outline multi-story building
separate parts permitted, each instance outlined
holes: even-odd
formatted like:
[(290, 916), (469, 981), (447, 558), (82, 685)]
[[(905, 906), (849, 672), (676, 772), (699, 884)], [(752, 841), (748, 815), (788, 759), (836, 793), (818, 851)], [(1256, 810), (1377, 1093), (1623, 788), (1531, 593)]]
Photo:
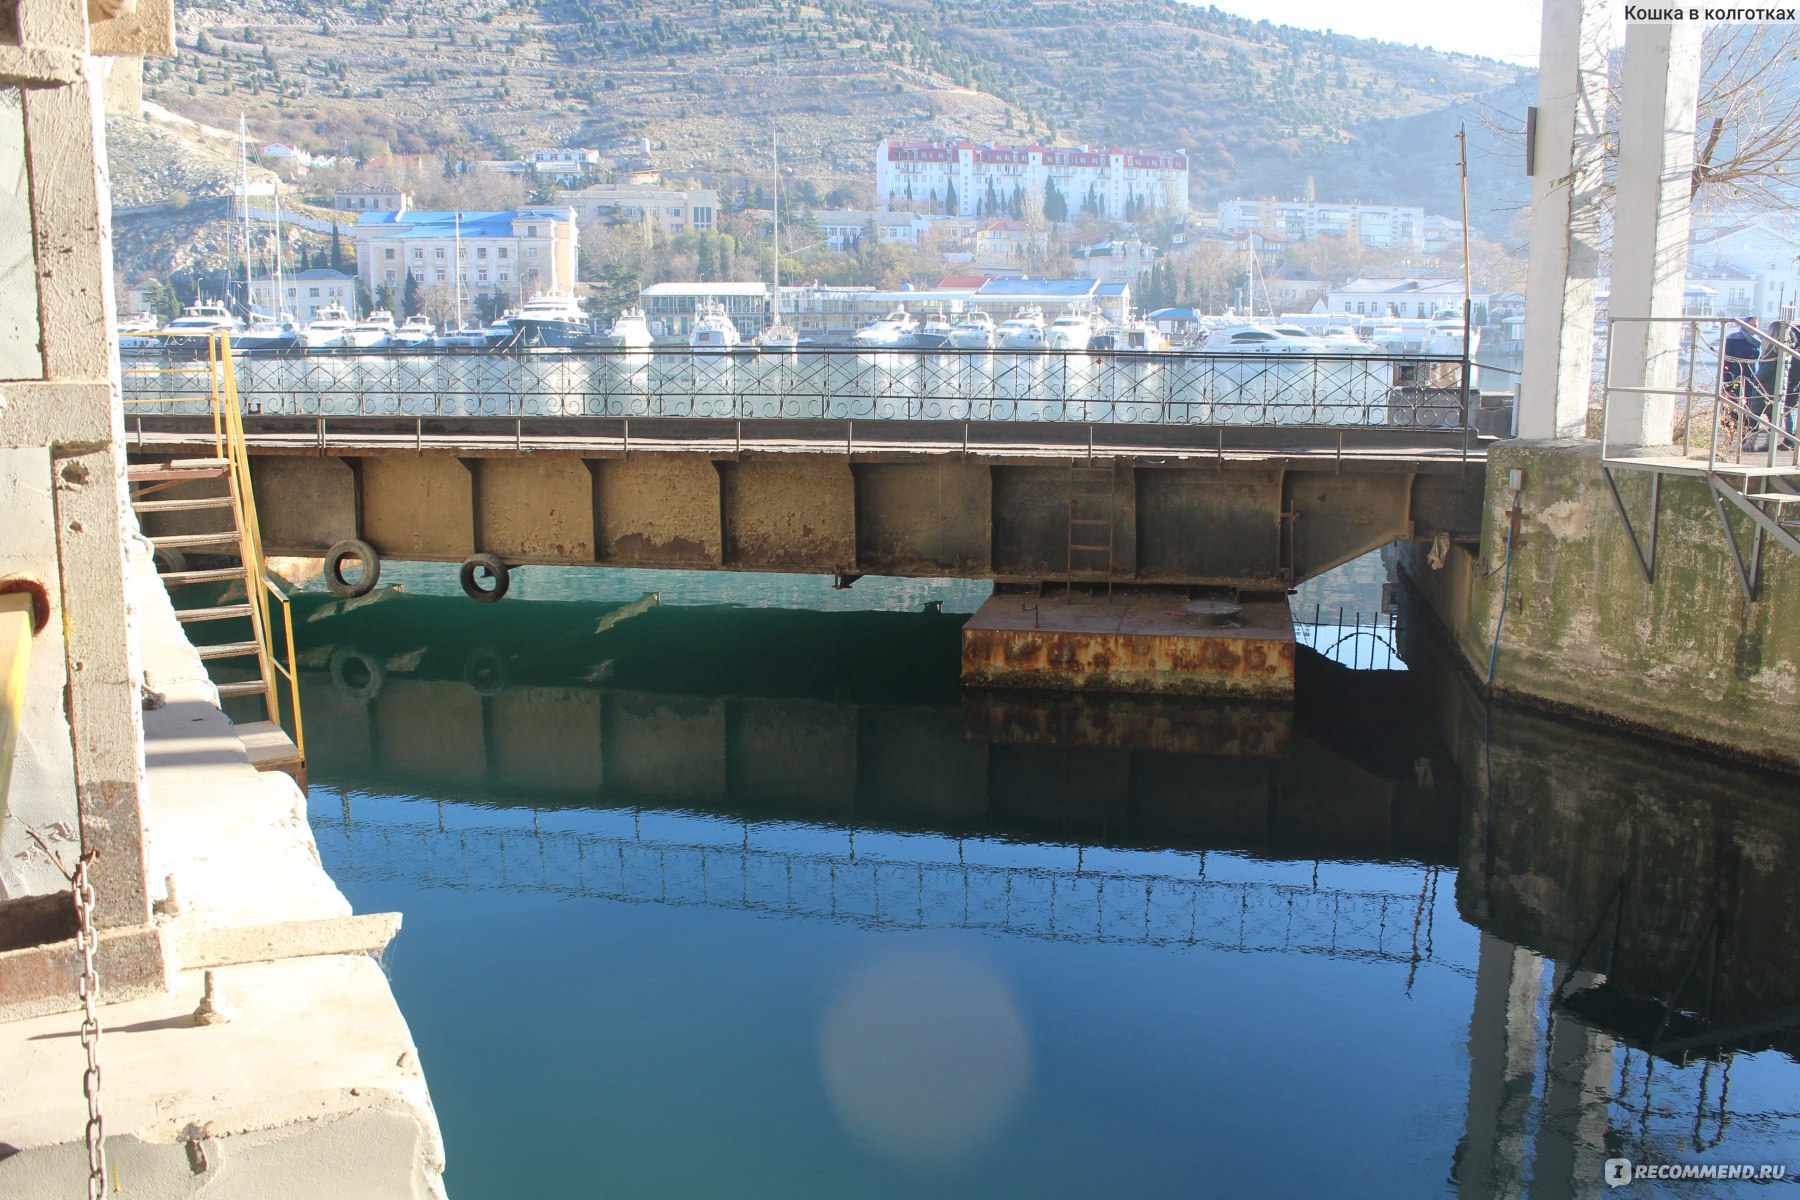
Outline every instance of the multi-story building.
[[(1460, 316), (1464, 297), (1462, 279), (1398, 278), (1359, 278), (1325, 292), (1322, 303), (1324, 312), (1381, 318), (1431, 318), (1443, 314)], [(1476, 289), (1471, 296), (1478, 317), (1484, 314), (1490, 298), (1489, 291)]]
[(1083, 276), (1105, 282), (1135, 282), (1150, 269), (1160, 253), (1157, 248), (1136, 238), (1119, 238), (1106, 240), (1076, 249), (1074, 253), (1074, 270)]
[(332, 207), (338, 210), (360, 212), (404, 212), (410, 208), (413, 196), (412, 192), (394, 188), (373, 188), (369, 189), (335, 189), (332, 196)]
[(362, 214), (352, 232), (356, 243), (358, 276), (372, 295), (384, 284), (397, 291), (403, 288), (409, 274), (421, 284), (455, 284), (459, 270), (465, 295), (494, 294), (520, 298), (539, 293), (574, 293), (578, 257), (578, 236), (574, 211), (568, 208), (528, 208), (486, 212), (399, 211)]
[(677, 190), (668, 188), (610, 184), (559, 192), (559, 202), (572, 208), (581, 222), (592, 221), (620, 225), (641, 225), (648, 222), (670, 237), (689, 232), (710, 232), (716, 228), (719, 209), (717, 193), (708, 189)]
[(1218, 230), (1232, 234), (1256, 233), (1289, 242), (1310, 240), (1321, 235), (1344, 237), (1354, 234), (1365, 246), (1424, 249), (1426, 234), (1426, 215), (1422, 207), (1296, 200), (1238, 199), (1221, 202), (1218, 211)]
[[(868, 234), (870, 223), (874, 223), (877, 238), (883, 244), (903, 245), (915, 248), (922, 246), (932, 223), (920, 214), (912, 212), (872, 212), (856, 210), (815, 210), (812, 215), (819, 225), (827, 245), (833, 250), (842, 251), (851, 248)], [(795, 236), (791, 230), (783, 242), (791, 242)]]
[(770, 324), (770, 288), (761, 282), (719, 281), (715, 282), (661, 282), (642, 288), (640, 301), (653, 332), (660, 336), (685, 338), (692, 330), (698, 306), (704, 300), (719, 304), (745, 339), (754, 337)]
[(564, 186), (571, 186), (594, 177), (600, 166), (600, 154), (597, 149), (582, 147), (563, 147), (559, 148), (534, 150), (527, 153), (524, 160), (539, 178), (552, 180)]
[[(304, 325), (314, 320), (326, 306), (336, 304), (348, 312), (355, 312), (357, 277), (327, 268), (312, 268), (284, 276), (282, 282), (283, 296), (279, 311)], [(273, 315), (277, 310), (274, 300), (275, 282), (271, 277), (253, 280), (250, 285), (251, 305)]]
[(946, 144), (881, 140), (876, 149), (877, 196), (885, 209), (1034, 219), (1044, 215), (1046, 202), (1054, 193), (1070, 218), (1078, 217), (1084, 207), (1120, 221), (1154, 213), (1185, 217), (1188, 209), (1189, 164), (1186, 152), (1141, 149), (978, 144), (966, 141)]

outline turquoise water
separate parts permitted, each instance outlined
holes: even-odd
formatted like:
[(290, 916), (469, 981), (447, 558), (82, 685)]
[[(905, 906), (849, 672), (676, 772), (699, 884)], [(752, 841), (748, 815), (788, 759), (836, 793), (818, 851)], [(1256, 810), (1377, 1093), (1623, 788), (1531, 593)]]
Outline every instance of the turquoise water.
[[(1476, 705), (1422, 643), (1406, 646), (1412, 671), (1352, 671), (1303, 652), (1298, 703), (1271, 707), (962, 694), (956, 680), (965, 585), (910, 582), (811, 595), (792, 579), (551, 571), (499, 606), (474, 606), (426, 571), (373, 602), (300, 601), (312, 820), (324, 863), (360, 911), (402, 910), (406, 926), (384, 960), (421, 1052), (445, 1135), (451, 1196), (1230, 1196), (1599, 1195), (1602, 1160), (1785, 1163), (1800, 1121), (1800, 1080), (1779, 1011), (1800, 1006), (1792, 785)], [(1626, 1194), (1722, 1194), (1742, 1185), (1638, 1184)], [(1715, 908), (1731, 913), (1720, 937), (1701, 942)]]

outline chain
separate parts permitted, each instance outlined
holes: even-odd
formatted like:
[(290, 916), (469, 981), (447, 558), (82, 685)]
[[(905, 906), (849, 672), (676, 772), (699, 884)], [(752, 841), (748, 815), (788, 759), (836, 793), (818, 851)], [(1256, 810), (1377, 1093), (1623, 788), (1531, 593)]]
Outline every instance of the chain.
[(101, 1029), (97, 1015), (99, 983), (94, 961), (95, 940), (91, 924), (94, 894), (88, 873), (92, 853), (81, 856), (72, 879), (78, 918), (77, 945), (82, 957), (82, 972), (78, 993), (84, 1006), (80, 1034), (86, 1057), (83, 1086), (88, 1108), (86, 1137), (89, 1165), (88, 1193), (90, 1200), (102, 1200), (106, 1190), (106, 1164), (103, 1121), (100, 1105), (101, 1073), (98, 1058)]

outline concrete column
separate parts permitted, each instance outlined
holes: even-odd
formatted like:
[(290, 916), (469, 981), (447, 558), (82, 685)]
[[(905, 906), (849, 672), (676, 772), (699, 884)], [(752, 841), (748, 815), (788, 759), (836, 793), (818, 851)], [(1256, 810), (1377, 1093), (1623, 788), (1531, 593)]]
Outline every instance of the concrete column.
[[(1628, 26), (1621, 91), (1610, 314), (1611, 318), (1681, 316), (1688, 252), (1691, 185), (1702, 26), (1698, 21), (1663, 24), (1637, 23)], [(1678, 385), (1680, 325), (1613, 324), (1609, 353), (1613, 356), (1611, 382), (1617, 386), (1670, 388)], [(1673, 441), (1674, 398), (1669, 395), (1624, 395), (1610, 402), (1609, 441), (1619, 446), (1665, 445)]]
[(1475, 1002), (1469, 1037), (1470, 1074), (1465, 1129), (1455, 1173), (1460, 1195), (1487, 1197), (1522, 1195), (1522, 1165), (1537, 1059), (1537, 1007), (1544, 961), (1538, 955), (1484, 932), (1480, 936)]
[(1603, 0), (1544, 0), (1525, 328), (1525, 354), (1517, 410), (1517, 433), (1525, 439), (1580, 435), (1585, 423), (1592, 369), (1594, 302), (1599, 255), (1602, 142), (1607, 93), (1608, 14)]

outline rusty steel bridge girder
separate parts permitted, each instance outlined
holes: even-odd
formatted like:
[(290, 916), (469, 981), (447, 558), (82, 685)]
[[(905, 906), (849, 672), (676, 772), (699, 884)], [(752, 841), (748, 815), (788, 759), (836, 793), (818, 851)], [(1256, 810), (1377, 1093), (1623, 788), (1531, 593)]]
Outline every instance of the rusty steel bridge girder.
[[(1086, 570), (1120, 585), (1233, 588), (1248, 593), (1278, 592), (1393, 541), (1438, 537), (1479, 539), (1484, 463), (1458, 435), (1362, 435), (1346, 446), (1342, 431), (1241, 431), (1230, 446), (1218, 430), (1121, 440), (1095, 445), (1092, 429), (1033, 427), (1027, 441), (1003, 444), (961, 425), (929, 441), (915, 422), (904, 441), (883, 440), (862, 421), (849, 431), (820, 422), (781, 422), (781, 439), (686, 424), (677, 438), (666, 431), (521, 429), (501, 438), (458, 431), (388, 430), (346, 420), (318, 433), (251, 432), (250, 450), (264, 542), (270, 553), (317, 556), (344, 539), (361, 538), (385, 558), (455, 562), (486, 552), (510, 563), (979, 578), (1010, 585), (1065, 579), (1076, 538), (1105, 538), (1110, 567)], [(1073, 479), (1077, 467), (1110, 470), (1104, 496), (1085, 501), (1089, 531), (1071, 531)], [(139, 437), (133, 453), (152, 457), (186, 453), (199, 434), (166, 429)]]

